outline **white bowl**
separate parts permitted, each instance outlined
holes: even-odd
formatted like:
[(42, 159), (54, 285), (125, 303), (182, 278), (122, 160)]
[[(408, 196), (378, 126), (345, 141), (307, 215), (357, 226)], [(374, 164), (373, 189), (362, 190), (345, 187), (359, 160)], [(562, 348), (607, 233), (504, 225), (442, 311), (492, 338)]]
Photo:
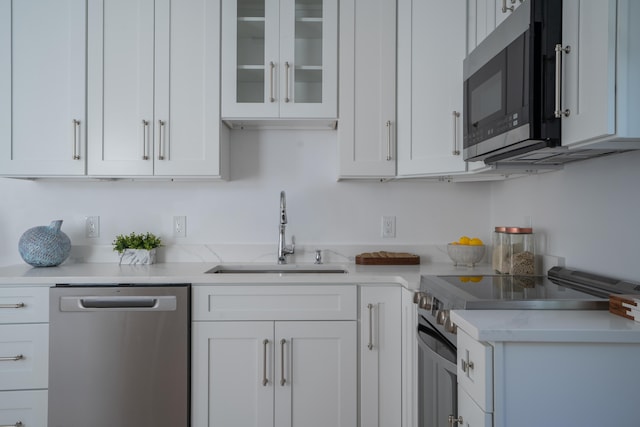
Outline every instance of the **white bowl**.
[(483, 259), (486, 248), (484, 245), (463, 245), (447, 244), (447, 252), (449, 256), (454, 263), (454, 266), (461, 265), (466, 265), (472, 267)]

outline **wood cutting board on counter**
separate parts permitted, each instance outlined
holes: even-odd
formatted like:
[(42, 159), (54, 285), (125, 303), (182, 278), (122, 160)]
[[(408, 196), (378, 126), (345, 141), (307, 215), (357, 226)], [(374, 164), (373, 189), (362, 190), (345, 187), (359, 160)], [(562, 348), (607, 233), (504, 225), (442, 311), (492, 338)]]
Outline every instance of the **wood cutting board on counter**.
[(376, 252), (363, 253), (356, 255), (356, 264), (365, 265), (415, 265), (420, 264), (420, 257), (417, 255), (409, 253), (380, 251)]

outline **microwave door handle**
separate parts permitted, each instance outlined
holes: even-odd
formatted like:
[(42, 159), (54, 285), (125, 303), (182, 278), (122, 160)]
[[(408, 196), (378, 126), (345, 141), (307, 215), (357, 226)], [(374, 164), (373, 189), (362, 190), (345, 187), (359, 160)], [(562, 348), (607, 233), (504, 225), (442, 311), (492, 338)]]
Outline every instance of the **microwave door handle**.
[(555, 83), (555, 109), (554, 114), (555, 118), (569, 117), (570, 113), (570, 109), (562, 110), (561, 100), (562, 84), (562, 53), (568, 54), (571, 50), (570, 45), (563, 49), (562, 44), (556, 44), (555, 49), (555, 60), (556, 64), (555, 75), (556, 82)]

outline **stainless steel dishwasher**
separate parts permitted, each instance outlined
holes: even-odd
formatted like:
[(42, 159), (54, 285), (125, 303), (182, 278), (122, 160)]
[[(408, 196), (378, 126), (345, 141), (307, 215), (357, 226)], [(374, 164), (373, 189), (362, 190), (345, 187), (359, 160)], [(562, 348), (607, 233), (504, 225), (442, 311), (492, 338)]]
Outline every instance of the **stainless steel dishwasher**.
[(50, 334), (48, 427), (189, 427), (190, 285), (155, 285), (151, 286), (113, 285), (57, 285), (50, 290)]

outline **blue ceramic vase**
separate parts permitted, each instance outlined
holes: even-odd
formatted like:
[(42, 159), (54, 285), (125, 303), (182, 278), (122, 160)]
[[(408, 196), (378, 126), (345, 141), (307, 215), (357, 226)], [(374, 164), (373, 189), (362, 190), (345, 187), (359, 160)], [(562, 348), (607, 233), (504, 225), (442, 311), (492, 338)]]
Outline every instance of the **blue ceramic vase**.
[(18, 245), (20, 255), (25, 262), (35, 267), (46, 267), (57, 266), (66, 260), (70, 253), (71, 245), (70, 239), (65, 233), (60, 230), (62, 225), (63, 220), (55, 220), (48, 226), (39, 226), (28, 229), (21, 237)]

